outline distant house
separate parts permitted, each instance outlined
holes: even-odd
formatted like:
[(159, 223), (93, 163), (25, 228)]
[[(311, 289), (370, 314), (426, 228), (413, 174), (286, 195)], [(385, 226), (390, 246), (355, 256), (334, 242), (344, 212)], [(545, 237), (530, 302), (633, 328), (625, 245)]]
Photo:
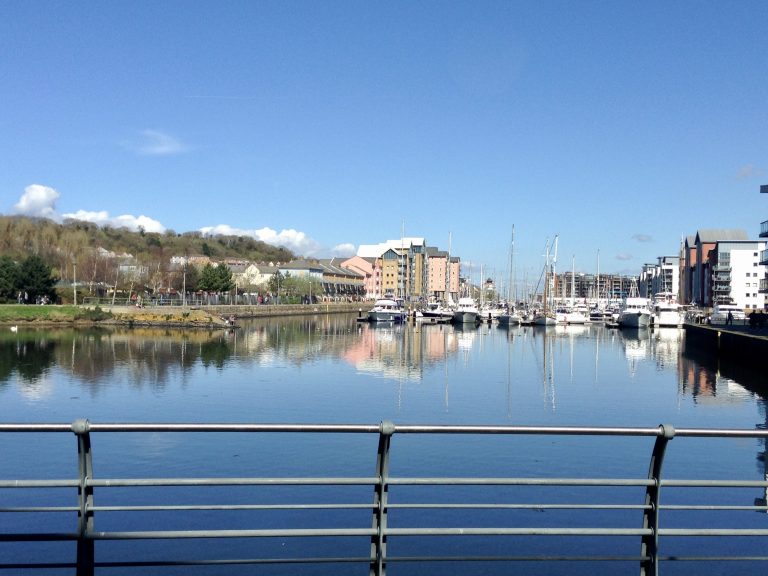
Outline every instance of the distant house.
[(381, 282), (381, 272), (380, 261), (374, 257), (353, 256), (340, 262), (340, 267), (350, 270), (360, 275), (363, 280), (363, 294), (366, 298), (373, 299), (379, 298), (381, 294), (380, 288)]
[(365, 274), (352, 269), (343, 264), (347, 261), (337, 258), (331, 259), (322, 259), (318, 261), (322, 268), (322, 298), (326, 300), (358, 300), (366, 297), (365, 278)]
[(260, 263), (262, 264), (250, 263), (242, 268), (238, 273), (237, 284), (245, 290), (252, 288), (259, 288), (259, 290), (264, 290), (268, 284), (270, 280), (279, 269), (271, 263), (269, 264)]

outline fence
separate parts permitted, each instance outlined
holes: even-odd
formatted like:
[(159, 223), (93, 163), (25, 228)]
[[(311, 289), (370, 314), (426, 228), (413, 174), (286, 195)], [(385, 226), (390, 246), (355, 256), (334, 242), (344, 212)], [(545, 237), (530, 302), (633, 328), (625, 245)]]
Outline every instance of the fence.
[[(75, 569), (77, 576), (92, 575), (100, 569), (155, 567), (255, 565), (327, 565), (329, 571), (343, 565), (383, 576), (393, 567), (439, 565), (444, 574), (446, 564), (538, 562), (607, 562), (631, 566), (643, 575), (658, 574), (661, 563), (716, 561), (762, 563), (768, 559), (764, 553), (768, 516), (761, 516), (758, 527), (727, 527), (718, 524), (718, 515), (724, 511), (768, 511), (765, 499), (756, 499), (754, 505), (742, 503), (719, 505), (682, 498), (680, 504), (664, 505), (660, 498), (662, 490), (689, 490), (698, 495), (702, 489), (767, 491), (768, 480), (681, 479), (661, 477), (666, 449), (673, 437), (733, 440), (768, 437), (766, 430), (675, 429), (669, 425), (647, 428), (625, 428), (395, 425), (387, 420), (378, 425), (166, 424), (99, 424), (80, 419), (72, 424), (0, 424), (0, 434), (74, 433), (77, 440), (78, 477), (59, 479), (0, 479), (0, 572), (13, 569), (35, 573), (52, 568)], [(363, 435), (376, 442), (375, 466), (370, 476), (250, 477), (104, 478), (94, 476), (93, 434), (138, 433), (165, 435), (181, 432), (195, 434), (313, 435), (320, 443), (326, 434)], [(607, 437), (646, 438), (648, 474), (641, 477), (565, 477), (395, 476), (389, 468), (393, 435), (439, 436), (449, 444), (459, 437), (479, 442), (487, 436), (583, 438), (594, 442)], [(141, 558), (141, 548), (125, 553), (127, 557), (102, 559), (99, 553), (104, 542), (177, 542), (191, 539), (204, 539), (197, 551), (221, 551), (217, 543), (229, 540), (365, 541), (366, 554), (257, 556), (230, 558)], [(190, 504), (148, 503), (135, 496), (130, 504), (99, 505), (109, 491), (131, 489), (142, 495), (155, 488), (216, 487), (225, 491), (256, 486), (281, 491), (276, 503), (222, 503), (218, 500)], [(266, 512), (285, 515), (273, 528), (260, 528), (236, 526), (198, 530), (161, 530), (155, 515), (203, 510), (211, 514)], [(757, 539), (757, 553), (737, 554), (743, 547), (733, 547), (727, 556), (660, 554), (660, 542), (678, 538), (727, 539), (738, 541)], [(43, 560), (37, 556), (22, 562), (5, 562), (7, 545), (72, 542), (72, 558), (65, 561)], [(486, 486), (501, 490), (525, 487), (559, 490), (554, 502), (506, 499), (494, 502), (479, 502), (467, 496)], [(19, 515), (44, 515), (59, 514), (71, 516), (71, 531), (14, 531)], [(515, 545), (520, 538), (548, 541), (558, 550), (566, 538), (597, 539), (597, 546), (585, 546), (579, 554), (530, 553), (538, 548)], [(568, 516), (539, 524), (489, 520), (494, 513), (516, 511), (532, 513), (564, 509)], [(458, 552), (445, 543), (459, 537), (479, 537), (500, 542), (493, 554), (477, 555)], [(629, 489), (629, 498), (608, 502), (586, 502), (579, 498), (563, 501), (563, 488), (598, 490), (601, 494)], [(310, 501), (295, 494), (303, 487), (315, 488), (333, 486), (349, 496), (349, 501)], [(336, 520), (326, 527), (306, 522), (304, 515), (321, 512), (321, 520), (329, 510), (354, 511), (348, 524), (340, 525)], [(424, 553), (405, 556), (390, 553), (390, 543), (404, 539), (431, 540)], [(676, 510), (710, 514), (711, 518), (686, 525), (666, 525), (661, 521)], [(397, 496), (408, 487), (426, 489), (426, 496), (419, 501)], [(29, 492), (28, 502), (8, 506), (8, 492)], [(627, 554), (616, 554), (615, 540), (628, 540), (635, 551)], [(130, 515), (139, 511), (152, 516), (143, 526), (136, 527)], [(435, 501), (430, 492), (455, 491), (447, 502)], [(49, 504), (52, 491), (70, 500), (64, 504)], [(395, 520), (394, 513), (407, 510), (413, 513), (410, 521)], [(96, 520), (109, 517), (108, 530), (96, 530)], [(464, 524), (444, 520), (448, 511), (458, 514)], [(609, 516), (621, 511), (622, 524)], [(342, 545), (328, 550), (353, 550)]]

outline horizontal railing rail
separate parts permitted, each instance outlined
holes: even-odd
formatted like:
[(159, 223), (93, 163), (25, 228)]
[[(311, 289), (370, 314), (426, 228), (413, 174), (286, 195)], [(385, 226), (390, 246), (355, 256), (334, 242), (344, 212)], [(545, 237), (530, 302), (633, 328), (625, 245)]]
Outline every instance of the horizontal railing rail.
[[(668, 425), (647, 428), (395, 425), (387, 421), (374, 425), (231, 424), (102, 424), (79, 420), (71, 424), (0, 424), (0, 434), (74, 433), (77, 440), (77, 476), (70, 478), (6, 478), (0, 473), (0, 570), (71, 568), (79, 575), (94, 575), (100, 568), (168, 566), (301, 565), (359, 564), (373, 575), (386, 575), (387, 565), (472, 562), (618, 562), (635, 564), (640, 574), (658, 574), (662, 562), (740, 561), (765, 563), (765, 539), (750, 553), (707, 554), (706, 543), (693, 554), (662, 554), (659, 540), (768, 538), (768, 518), (754, 526), (717, 525), (717, 515), (694, 521), (687, 515), (664, 524), (665, 515), (734, 512), (768, 512), (765, 496), (748, 505), (742, 501), (719, 503), (691, 500), (707, 489), (768, 492), (768, 479), (664, 478), (661, 472), (668, 443), (675, 438), (714, 440), (767, 439), (767, 430), (676, 429)], [(372, 474), (328, 476), (231, 476), (103, 478), (95, 476), (92, 435), (136, 433), (169, 434), (178, 432), (216, 434), (344, 434), (376, 436), (377, 446)], [(444, 435), (449, 443), (457, 436), (612, 437), (649, 439), (648, 452), (641, 456), (649, 471), (641, 477), (609, 477), (408, 475), (390, 473), (391, 441), (394, 435)], [(155, 552), (143, 558), (138, 548), (119, 559), (111, 548), (102, 558), (102, 547), (114, 542), (206, 540), (194, 551), (220, 555), (222, 539), (258, 541), (292, 540), (339, 541), (327, 554), (278, 552), (266, 545), (263, 553), (245, 557), (193, 558)], [(149, 501), (111, 502), (106, 495), (123, 489), (136, 490), (142, 498), (169, 498), (153, 489), (254, 488), (285, 491), (275, 502), (226, 502), (160, 503)], [(156, 515), (193, 512), (263, 513), (286, 514), (284, 519), (268, 527), (255, 521), (248, 525), (226, 518), (205, 529), (170, 529)], [(32, 552), (24, 561), (9, 559), (10, 545), (53, 543), (75, 543), (58, 560)], [(49, 517), (50, 513), (71, 515), (71, 530), (44, 530), (45, 520), (26, 530), (13, 518)], [(505, 540), (487, 553), (471, 554), (451, 547), (453, 538), (478, 538)], [(345, 497), (338, 501), (321, 500), (304, 501), (296, 496), (300, 490), (333, 488)], [(519, 538), (537, 538), (552, 544), (555, 552), (520, 554)], [(570, 515), (533, 523), (528, 516), (509, 518), (498, 514), (555, 512), (564, 511)], [(533, 501), (518, 493), (506, 492), (512, 489), (554, 490), (552, 501)], [(602, 496), (595, 501), (572, 495), (563, 488), (599, 489)], [(692, 496), (662, 504), (661, 491), (693, 490)], [(472, 500), (470, 493), (493, 488), (493, 501)], [(587, 540), (583, 543), (560, 553), (564, 537)], [(98, 531), (96, 521), (104, 518), (107, 529)], [(68, 500), (58, 505), (49, 503), (52, 497)], [(137, 526), (135, 514), (149, 514)], [(204, 472), (216, 463), (199, 466)], [(325, 548), (308, 546), (309, 553)], [(614, 541), (630, 542), (615, 548)], [(8, 497), (22, 491), (24, 498)]]

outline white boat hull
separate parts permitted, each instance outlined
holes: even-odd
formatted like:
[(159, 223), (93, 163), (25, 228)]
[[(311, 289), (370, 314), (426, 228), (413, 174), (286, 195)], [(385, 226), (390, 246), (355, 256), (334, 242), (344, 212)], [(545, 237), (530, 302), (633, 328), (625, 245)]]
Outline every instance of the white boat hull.
[(453, 317), (453, 321), (457, 323), (467, 324), (468, 323), (478, 323), (478, 312), (474, 311), (468, 311), (455, 311)]
[(626, 311), (628, 312), (623, 312), (619, 315), (618, 322), (619, 326), (630, 328), (647, 328), (650, 324), (650, 313), (634, 311)]
[(374, 322), (395, 322), (399, 323), (404, 321), (405, 315), (401, 313), (379, 312), (369, 312), (369, 321)]
[(654, 320), (654, 325), (660, 327), (680, 327), (683, 323), (683, 314), (675, 311), (669, 311), (665, 312), (660, 312), (655, 315)]
[(557, 323), (556, 319), (552, 317), (543, 315), (537, 315), (533, 320), (533, 325), (544, 326), (555, 326)]

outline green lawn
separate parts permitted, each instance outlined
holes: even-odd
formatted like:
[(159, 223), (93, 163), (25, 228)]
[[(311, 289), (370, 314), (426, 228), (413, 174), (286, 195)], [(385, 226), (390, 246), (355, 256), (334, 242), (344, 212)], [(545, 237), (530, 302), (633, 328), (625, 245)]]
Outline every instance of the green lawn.
[(73, 321), (78, 315), (82, 315), (82, 310), (70, 305), (59, 306), (55, 305), (25, 305), (11, 304), (9, 305), (0, 305), (0, 323), (8, 323), (30, 321), (59, 322), (66, 321)]

